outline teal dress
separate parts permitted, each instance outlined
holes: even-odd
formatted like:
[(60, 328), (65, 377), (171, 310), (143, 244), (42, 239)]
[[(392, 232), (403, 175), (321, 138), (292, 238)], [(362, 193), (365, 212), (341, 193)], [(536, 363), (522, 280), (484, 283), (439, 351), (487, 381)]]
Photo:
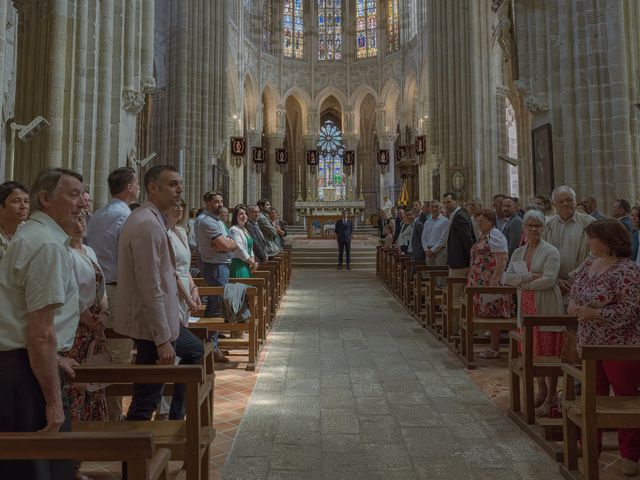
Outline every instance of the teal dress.
[[(251, 272), (248, 264), (240, 259), (234, 257), (231, 262), (229, 274), (230, 278), (251, 278)], [(253, 240), (251, 236), (245, 235), (247, 239), (248, 243), (248, 249), (250, 253), (253, 248)]]

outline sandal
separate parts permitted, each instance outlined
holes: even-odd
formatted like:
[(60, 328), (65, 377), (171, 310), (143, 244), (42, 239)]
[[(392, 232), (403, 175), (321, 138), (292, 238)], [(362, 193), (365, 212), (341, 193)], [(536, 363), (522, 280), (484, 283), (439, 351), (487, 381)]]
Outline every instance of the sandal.
[(550, 402), (545, 400), (539, 407), (535, 408), (535, 416), (540, 417), (549, 417), (551, 413), (551, 411), (553, 407), (553, 402)]
[(496, 359), (500, 357), (500, 353), (499, 348), (497, 351), (490, 348), (490, 347), (486, 349), (486, 350), (479, 354), (479, 357), (483, 359)]

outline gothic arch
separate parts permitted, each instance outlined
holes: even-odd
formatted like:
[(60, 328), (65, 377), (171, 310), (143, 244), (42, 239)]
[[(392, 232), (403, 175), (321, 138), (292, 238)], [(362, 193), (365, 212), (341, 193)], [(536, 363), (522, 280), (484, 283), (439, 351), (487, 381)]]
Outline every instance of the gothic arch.
[(230, 61), (228, 66), (227, 73), (228, 79), (229, 101), (229, 116), (238, 115), (236, 116), (241, 116), (241, 112), (242, 110), (238, 100), (242, 98), (241, 95), (237, 76), (233, 73), (237, 71), (234, 62)]
[(263, 127), (265, 133), (275, 133), (278, 128), (277, 122), (278, 96), (277, 91), (268, 83), (263, 90), (262, 96), (263, 116), (264, 116)]
[(243, 87), (243, 91), (245, 131), (257, 129), (259, 126), (260, 120), (257, 118), (259, 101), (258, 96), (258, 92), (255, 86), (256, 84), (255, 79), (249, 71), (244, 78)]
[(384, 124), (380, 126), (387, 132), (395, 132), (398, 124), (397, 114), (398, 106), (398, 102), (400, 95), (400, 88), (396, 80), (390, 79), (385, 85), (382, 91), (381, 100), (385, 115)]
[(283, 96), (282, 104), (285, 105), (290, 97), (294, 97), (299, 104), (301, 109), (302, 115), (302, 129), (305, 134), (308, 130), (308, 125), (307, 125), (309, 109), (312, 103), (311, 99), (305, 91), (298, 87), (294, 86), (287, 91)]
[(314, 108), (320, 113), (319, 111), (323, 103), (328, 97), (332, 96), (336, 98), (340, 105), (340, 110), (344, 113), (345, 107), (348, 103), (347, 99), (345, 95), (341, 90), (334, 86), (328, 86), (321, 91), (316, 97), (314, 104)]
[(378, 94), (373, 88), (365, 84), (361, 84), (355, 91), (350, 100), (350, 106), (354, 114), (354, 125), (351, 127), (354, 129), (354, 133), (361, 134), (361, 108), (363, 100), (370, 94), (376, 104), (378, 101)]
[(417, 127), (416, 122), (416, 110), (418, 102), (417, 93), (417, 82), (415, 74), (411, 73), (405, 82), (403, 98), (402, 112), (403, 118), (399, 119), (403, 126), (408, 126), (413, 130)]

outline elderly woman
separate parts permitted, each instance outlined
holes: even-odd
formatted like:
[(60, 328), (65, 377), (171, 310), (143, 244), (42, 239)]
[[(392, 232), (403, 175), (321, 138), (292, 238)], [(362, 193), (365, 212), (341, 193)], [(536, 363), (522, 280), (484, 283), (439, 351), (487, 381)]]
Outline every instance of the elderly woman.
[[(480, 237), (470, 250), (471, 258), (467, 286), (498, 286), (507, 264), (508, 254), (508, 246), (506, 238), (495, 226), (493, 212), (488, 209), (482, 209), (475, 215), (475, 222), (480, 233)], [(491, 318), (507, 318), (511, 316), (512, 304), (508, 296), (501, 295), (497, 299), (490, 301), (483, 301), (482, 296), (475, 295), (473, 303), (475, 315)], [(487, 359), (499, 358), (500, 330), (491, 330), (491, 344), (485, 351), (480, 354), (480, 358)]]
[(230, 278), (250, 278), (252, 272), (258, 267), (253, 251), (253, 239), (247, 230), (246, 226), (248, 219), (247, 206), (240, 204), (234, 208), (232, 218), (232, 226), (230, 230), (229, 235), (235, 242), (237, 246), (234, 252), (234, 257), (231, 262), (229, 274)]
[[(560, 253), (556, 248), (542, 239), (546, 221), (543, 213), (535, 208), (526, 212), (524, 216), (524, 229), (528, 243), (515, 250), (503, 279), (504, 284), (518, 287), (522, 314), (529, 315), (535, 314), (560, 315), (564, 313), (562, 296), (558, 283), (558, 275), (560, 267)], [(533, 347), (535, 356), (557, 356), (561, 354), (563, 339), (562, 328), (548, 327), (534, 329)], [(557, 403), (557, 377), (537, 377), (538, 391), (535, 403), (537, 416), (549, 416), (551, 410)]]
[[(577, 270), (570, 294), (568, 313), (578, 317), (577, 341), (579, 347), (583, 345), (640, 345), (640, 271), (630, 257), (632, 253), (630, 235), (626, 227), (615, 219), (604, 219), (592, 223), (585, 228), (591, 254)], [(615, 396), (637, 396), (640, 385), (640, 361), (607, 360), (598, 363), (596, 374), (596, 395), (607, 396), (612, 387)], [(640, 429), (619, 429), (618, 440), (621, 456), (621, 471), (628, 476), (637, 475), (640, 456)], [(599, 445), (601, 445), (601, 434), (599, 434)]]
[(11, 181), (0, 184), (0, 259), (3, 257), (14, 235), (22, 223), (27, 219), (29, 212), (29, 194), (26, 188), (18, 182)]

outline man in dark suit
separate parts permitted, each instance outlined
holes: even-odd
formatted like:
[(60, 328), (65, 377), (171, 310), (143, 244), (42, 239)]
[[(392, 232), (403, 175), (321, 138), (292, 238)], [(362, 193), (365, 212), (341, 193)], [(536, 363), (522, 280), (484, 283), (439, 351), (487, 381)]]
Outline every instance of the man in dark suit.
[(395, 218), (394, 219), (395, 224), (394, 237), (394, 244), (396, 243), (398, 238), (400, 234), (400, 232), (404, 224), (404, 209), (400, 208), (398, 209), (397, 210), (397, 214)]
[(426, 255), (425, 251), (422, 246), (422, 236), (424, 224), (420, 220), (419, 211), (415, 211), (415, 216), (416, 214), (413, 224), (412, 240), (411, 241), (412, 247), (410, 257), (411, 261), (426, 262)]
[(502, 204), (503, 213), (502, 217), (505, 222), (501, 230), (508, 242), (508, 254), (510, 258), (514, 250), (519, 247), (522, 239), (523, 222), (522, 218), (518, 215), (518, 206), (512, 197), (504, 197)]
[[(449, 269), (449, 277), (467, 277), (470, 264), (470, 249), (475, 244), (476, 240), (471, 219), (467, 211), (458, 205), (458, 197), (456, 193), (452, 192), (448, 192), (443, 195), (443, 203), (450, 221), (449, 232), (447, 242), (447, 262)], [(462, 284), (454, 284), (453, 296), (454, 306), (459, 308), (461, 303), (464, 287)], [(454, 318), (455, 323), (454, 328), (454, 332), (456, 332), (459, 324)]]
[(246, 224), (246, 228), (253, 240), (253, 252), (259, 264), (265, 263), (268, 260), (266, 250), (266, 241), (261, 231), (258, 223), (258, 219), (260, 215), (260, 208), (256, 205), (249, 205), (247, 212), (249, 218)]
[(335, 232), (338, 243), (339, 250), (338, 265), (337, 269), (341, 271), (343, 263), (343, 255), (346, 249), (346, 266), (347, 270), (350, 270), (350, 259), (351, 241), (353, 230), (353, 225), (352, 221), (348, 219), (348, 213), (346, 209), (342, 209), (342, 217), (335, 223)]

